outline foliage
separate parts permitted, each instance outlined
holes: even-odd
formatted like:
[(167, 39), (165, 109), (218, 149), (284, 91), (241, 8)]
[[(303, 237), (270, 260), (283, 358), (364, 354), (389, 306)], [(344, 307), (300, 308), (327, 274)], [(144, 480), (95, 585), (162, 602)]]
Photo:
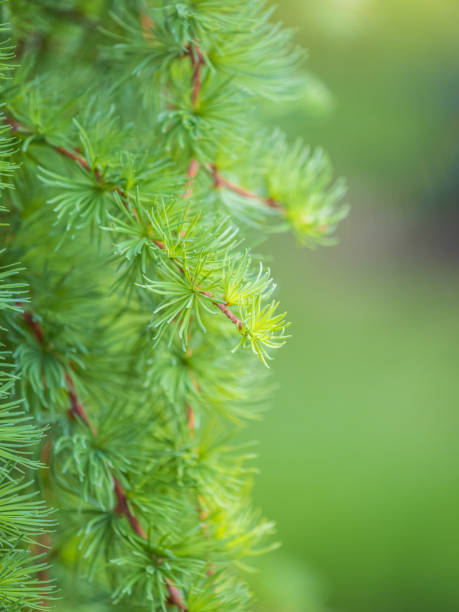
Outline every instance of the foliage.
[[(48, 566), (38, 552), (31, 552), (30, 547), (36, 547), (36, 538), (53, 526), (46, 506), (32, 487), (32, 472), (36, 470), (40, 465), (33, 455), (43, 435), (43, 431), (32, 424), (30, 417), (25, 414), (21, 400), (14, 397), (14, 388), (17, 381), (9, 353), (3, 350), (0, 354), (0, 605), (2, 610), (38, 610), (44, 608), (51, 597), (54, 589), (51, 581), (42, 578)], [(23, 269), (15, 261), (0, 268), (0, 315), (8, 311), (17, 313), (28, 300), (26, 283), (17, 280)], [(17, 166), (11, 159), (14, 149), (12, 139), (8, 137), (7, 128), (4, 124), (0, 129), (0, 189), (10, 188), (10, 181)], [(7, 61), (14, 55), (6, 41), (0, 49), (0, 68), (6, 73), (8, 68)]]
[[(1, 88), (5, 124), (11, 132), (2, 149), (5, 177), (14, 168), (13, 189), (5, 193), (5, 226), (0, 230), (7, 249), (0, 254), (4, 268), (2, 340), (14, 359), (13, 407), (20, 401), (40, 425), (48, 425), (46, 459), (50, 469), (40, 478), (43, 497), (58, 510), (56, 533), (51, 533), (53, 571), (65, 591), (67, 573), (77, 572), (90, 578), (93, 598), (102, 605), (157, 611), (170, 607), (191, 612), (248, 610), (252, 600), (243, 575), (253, 557), (272, 548), (272, 523), (260, 517), (250, 504), (253, 452), (234, 443), (235, 426), (258, 416), (267, 388), (264, 367), (286, 340), (288, 324), (275, 299), (276, 283), (251, 246), (274, 231), (291, 228), (301, 240), (311, 245), (327, 241), (346, 210), (340, 206), (341, 187), (330, 187), (330, 167), (322, 153), (310, 153), (300, 142), (290, 147), (281, 133), (268, 134), (258, 122), (260, 102), (294, 98), (302, 89), (302, 52), (294, 47), (290, 33), (272, 22), (271, 13), (261, 0), (241, 0), (225, 4), (211, 0), (148, 2), (101, 1), (93, 3), (63, 1), (11, 2), (3, 7), (3, 21), (11, 22), (17, 57), (11, 59), (12, 76)], [(20, 417), (9, 414), (19, 447), (36, 443), (39, 433)], [(46, 512), (42, 506), (23, 526), (24, 542), (35, 536), (38, 526), (48, 530)], [(16, 506), (35, 504), (13, 479), (5, 485)], [(23, 592), (42, 593), (33, 576), (46, 570), (34, 560)], [(7, 274), (17, 273), (21, 291), (30, 286), (30, 303), (16, 297)], [(11, 537), (19, 522), (19, 517), (4, 529)]]

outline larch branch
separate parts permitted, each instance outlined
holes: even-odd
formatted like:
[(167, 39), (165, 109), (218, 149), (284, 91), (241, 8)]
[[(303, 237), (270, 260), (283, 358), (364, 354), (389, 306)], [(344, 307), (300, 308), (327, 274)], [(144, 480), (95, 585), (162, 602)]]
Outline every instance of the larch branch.
[[(115, 495), (117, 501), (114, 511), (117, 515), (126, 517), (133, 531), (144, 540), (148, 539), (146, 532), (142, 527), (138, 519), (132, 511), (129, 506), (126, 494), (117, 476), (112, 474)], [(72, 417), (77, 417), (81, 419), (95, 437), (97, 437), (97, 429), (91, 422), (83, 406), (78, 400), (73, 381), (69, 373), (65, 372), (64, 374), (67, 386), (67, 390), (70, 402), (70, 408), (69, 412)], [(29, 310), (22, 313), (23, 319), (41, 346), (45, 346), (45, 338), (43, 330), (40, 324), (34, 319), (33, 315)], [(168, 603), (176, 606), (184, 612), (188, 611), (183, 601), (180, 592), (170, 579), (166, 579), (166, 584), (169, 592)]]

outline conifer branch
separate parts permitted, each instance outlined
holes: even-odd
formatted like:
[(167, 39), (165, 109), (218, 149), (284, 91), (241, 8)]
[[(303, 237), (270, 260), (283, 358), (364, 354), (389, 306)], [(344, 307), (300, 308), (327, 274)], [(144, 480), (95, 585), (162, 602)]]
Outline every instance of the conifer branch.
[[(130, 509), (125, 492), (117, 476), (112, 474), (115, 495), (117, 501), (114, 511), (117, 515), (126, 517), (133, 531), (144, 540), (148, 539), (147, 534), (141, 525), (139, 520)], [(67, 384), (67, 389), (70, 402), (70, 414), (81, 419), (91, 432), (94, 437), (97, 437), (97, 429), (91, 422), (83, 406), (78, 400), (73, 381), (68, 372), (63, 373)], [(33, 318), (33, 314), (29, 311), (22, 313), (24, 321), (31, 331), (40, 345), (43, 346), (45, 341), (44, 333), (40, 324)], [(183, 603), (180, 593), (171, 580), (167, 578), (166, 583), (169, 593), (169, 600), (171, 604), (186, 612), (187, 608)]]
[[(97, 435), (97, 432), (93, 425), (91, 424), (83, 406), (78, 402), (73, 381), (68, 372), (64, 372), (70, 403), (70, 411), (72, 415), (79, 418), (84, 422), (94, 435)], [(22, 314), (23, 319), (36, 339), (39, 345), (43, 347), (45, 343), (45, 336), (41, 325), (34, 319), (33, 314), (29, 311), (23, 311)], [(18, 306), (22, 306), (22, 303), (18, 303)]]
[[(285, 214), (285, 209), (284, 205), (272, 198), (262, 196), (230, 181), (221, 174), (218, 170), (216, 164), (209, 164), (205, 169), (213, 179), (215, 188), (218, 189), (224, 188), (250, 200), (256, 200), (267, 206), (280, 212)], [(54, 150), (66, 157), (75, 161), (86, 170), (90, 171), (89, 164), (82, 156), (63, 147), (57, 146), (53, 146)], [(192, 184), (199, 168), (199, 162), (193, 159), (190, 163), (187, 173), (188, 181), (188, 188), (185, 193), (185, 197), (191, 197), (192, 193)], [(11, 117), (6, 117), (4, 121), (11, 126), (13, 132), (18, 132), (33, 133), (30, 129), (15, 120)], [(114, 186), (114, 191), (124, 198), (128, 197), (118, 188)], [(98, 181), (102, 182), (104, 180), (96, 168), (95, 173)]]
[[(271, 198), (262, 196), (230, 181), (223, 176), (218, 170), (216, 164), (209, 164), (206, 169), (213, 179), (215, 189), (225, 188), (245, 198), (249, 199), (256, 200), (269, 207), (284, 213), (286, 208), (279, 202)], [(86, 170), (90, 171), (88, 162), (78, 154), (56, 145), (54, 149), (59, 153), (77, 162)], [(190, 197), (192, 194), (192, 181), (196, 175), (199, 168), (199, 163), (194, 158), (190, 163), (187, 176), (189, 178), (188, 187), (185, 197)], [(32, 132), (27, 128), (8, 116), (4, 121), (11, 126), (13, 131)], [(201, 65), (203, 55), (199, 54), (201, 59), (196, 65), (193, 59), (196, 72)], [(193, 57), (193, 53), (190, 51), (190, 56)], [(193, 100), (195, 90), (193, 88)], [(195, 80), (195, 76), (193, 76), (193, 81)], [(195, 83), (194, 88), (198, 86)], [(98, 180), (101, 180), (100, 174)], [(198, 93), (200, 88), (197, 88)]]
[[(243, 322), (236, 317), (230, 310), (227, 305), (215, 298), (211, 292), (203, 290), (199, 285), (197, 288), (203, 296), (210, 298), (215, 306), (237, 327), (240, 332), (243, 328)], [(57, 153), (74, 161), (80, 165), (85, 171), (92, 172), (89, 164), (82, 156), (61, 146), (51, 146)], [(192, 195), (191, 188), (192, 190), (191, 182), (197, 174), (199, 167), (199, 163), (193, 159), (190, 164), (187, 174), (189, 180), (188, 185), (189, 185), (184, 197), (189, 197)], [(10, 117), (5, 120), (12, 127), (13, 131), (22, 131), (31, 132), (30, 130)], [(121, 196), (126, 207), (128, 196), (120, 187), (114, 186), (113, 190)], [(165, 246), (163, 242), (158, 240), (151, 240), (160, 250), (164, 250)], [(97, 182), (103, 182), (104, 178), (96, 168), (95, 175)], [(178, 266), (182, 273), (185, 273), (182, 267)], [(136, 209), (131, 209), (134, 215)], [(250, 193), (247, 197), (253, 197)]]

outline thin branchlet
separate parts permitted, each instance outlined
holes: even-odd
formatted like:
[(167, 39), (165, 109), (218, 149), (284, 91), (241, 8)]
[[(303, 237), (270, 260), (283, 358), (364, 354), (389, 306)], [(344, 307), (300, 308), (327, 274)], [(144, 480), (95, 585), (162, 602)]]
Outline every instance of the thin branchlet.
[[(198, 286), (198, 288), (202, 295), (211, 299), (213, 304), (241, 331), (243, 328), (243, 322), (236, 317), (230, 310), (227, 305), (215, 298), (211, 292), (204, 290)], [(91, 168), (88, 162), (79, 154), (60, 146), (53, 146), (54, 150), (58, 153), (76, 162), (86, 171), (91, 172)], [(199, 165), (196, 160), (192, 160), (187, 173), (188, 183), (187, 190), (184, 197), (190, 197), (192, 194), (192, 183), (199, 169)], [(121, 188), (116, 186), (112, 188), (122, 199), (126, 207), (128, 207), (127, 202), (128, 196)], [(9, 125), (12, 125), (14, 130), (23, 131), (30, 131), (26, 127), (19, 124), (12, 119), (8, 118)], [(166, 247), (162, 241), (153, 239), (152, 242), (163, 251)], [(103, 182), (104, 178), (96, 168), (94, 172), (98, 182)], [(184, 273), (183, 266), (177, 265), (181, 272)], [(135, 208), (130, 207), (129, 210), (136, 214)], [(253, 197), (250, 194), (246, 197)]]
[[(126, 494), (117, 476), (112, 474), (115, 497), (117, 502), (114, 511), (117, 515), (126, 517), (133, 531), (142, 539), (148, 540), (147, 534), (141, 525), (139, 520), (132, 511), (129, 506)], [(69, 373), (64, 372), (70, 404), (69, 415), (73, 418), (79, 418), (88, 428), (94, 437), (97, 437), (97, 429), (91, 422), (82, 403), (80, 403), (77, 397), (73, 381)], [(34, 318), (32, 312), (26, 310), (23, 314), (23, 319), (33, 334), (39, 344), (43, 347), (45, 344), (45, 336), (42, 327)], [(186, 607), (183, 603), (180, 593), (171, 580), (167, 578), (166, 583), (169, 593), (170, 602), (174, 605), (180, 604), (180, 609), (186, 612)]]
[(201, 89), (202, 82), (201, 77), (201, 70), (205, 63), (204, 57), (200, 48), (195, 39), (194, 41), (187, 46), (187, 53), (190, 57), (193, 70), (192, 77), (192, 92), (191, 99), (193, 108), (197, 108), (199, 94)]
[(211, 175), (216, 189), (225, 188), (245, 198), (256, 200), (267, 206), (276, 210), (284, 212), (285, 210), (282, 204), (271, 198), (261, 196), (236, 184), (231, 182), (223, 176), (221, 174), (218, 170), (215, 164), (210, 164), (207, 169)]

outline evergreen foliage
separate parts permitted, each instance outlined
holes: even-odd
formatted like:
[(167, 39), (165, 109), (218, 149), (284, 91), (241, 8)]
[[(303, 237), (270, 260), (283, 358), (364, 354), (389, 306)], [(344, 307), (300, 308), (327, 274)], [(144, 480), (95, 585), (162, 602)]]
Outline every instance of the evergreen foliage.
[[(17, 52), (1, 61), (12, 76), (0, 84), (3, 116), (0, 168), (3, 182), (15, 187), (4, 191), (0, 286), (1, 339), (9, 356), (4, 368), (0, 428), (0, 457), (4, 477), (0, 502), (1, 551), (0, 600), (4, 610), (50, 606), (52, 577), (57, 577), (61, 593), (75, 574), (91, 579), (82, 599), (125, 610), (241, 611), (251, 608), (251, 595), (243, 577), (252, 557), (273, 548), (272, 523), (262, 518), (250, 503), (253, 452), (234, 443), (234, 433), (248, 419), (257, 418), (266, 392), (266, 366), (287, 338), (287, 322), (275, 298), (276, 284), (253, 247), (272, 232), (291, 229), (299, 240), (311, 246), (332, 241), (336, 224), (345, 214), (342, 183), (333, 183), (328, 158), (259, 125), (260, 103), (291, 99), (303, 93), (303, 52), (294, 46), (290, 33), (274, 22), (263, 0), (95, 1), (16, 0), (2, 5), (2, 22), (12, 24), (3, 41), (11, 36)], [(52, 548), (52, 569), (36, 557), (26, 560), (29, 543), (44, 530)], [(33, 488), (20, 472), (37, 471), (38, 463), (28, 455), (40, 440), (48, 470), (40, 470)], [(36, 492), (56, 511), (57, 527), (51, 527), (48, 511)], [(15, 589), (10, 596), (6, 582), (16, 571)], [(2, 507), (13, 510), (3, 520)]]
[[(0, 349), (0, 605), (2, 610), (16, 611), (25, 609), (38, 610), (50, 601), (54, 589), (52, 583), (43, 575), (47, 567), (42, 555), (32, 550), (38, 537), (52, 528), (49, 512), (32, 485), (31, 472), (35, 472), (40, 465), (33, 455), (43, 435), (43, 428), (38, 428), (31, 423), (31, 417), (24, 412), (22, 401), (15, 396), (14, 389), (17, 381), (10, 353)], [(9, 263), (0, 268), (0, 316), (8, 310), (18, 313), (28, 300), (26, 284), (17, 280), (23, 269), (18, 263)], [(14, 152), (13, 140), (8, 137), (6, 125), (0, 127), (0, 185), (2, 189), (9, 187), (11, 178), (17, 166), (10, 159)], [(6, 42), (0, 49), (0, 68), (5, 73), (9, 67), (4, 63), (14, 55)], [(0, 257), (6, 255), (2, 249)]]

